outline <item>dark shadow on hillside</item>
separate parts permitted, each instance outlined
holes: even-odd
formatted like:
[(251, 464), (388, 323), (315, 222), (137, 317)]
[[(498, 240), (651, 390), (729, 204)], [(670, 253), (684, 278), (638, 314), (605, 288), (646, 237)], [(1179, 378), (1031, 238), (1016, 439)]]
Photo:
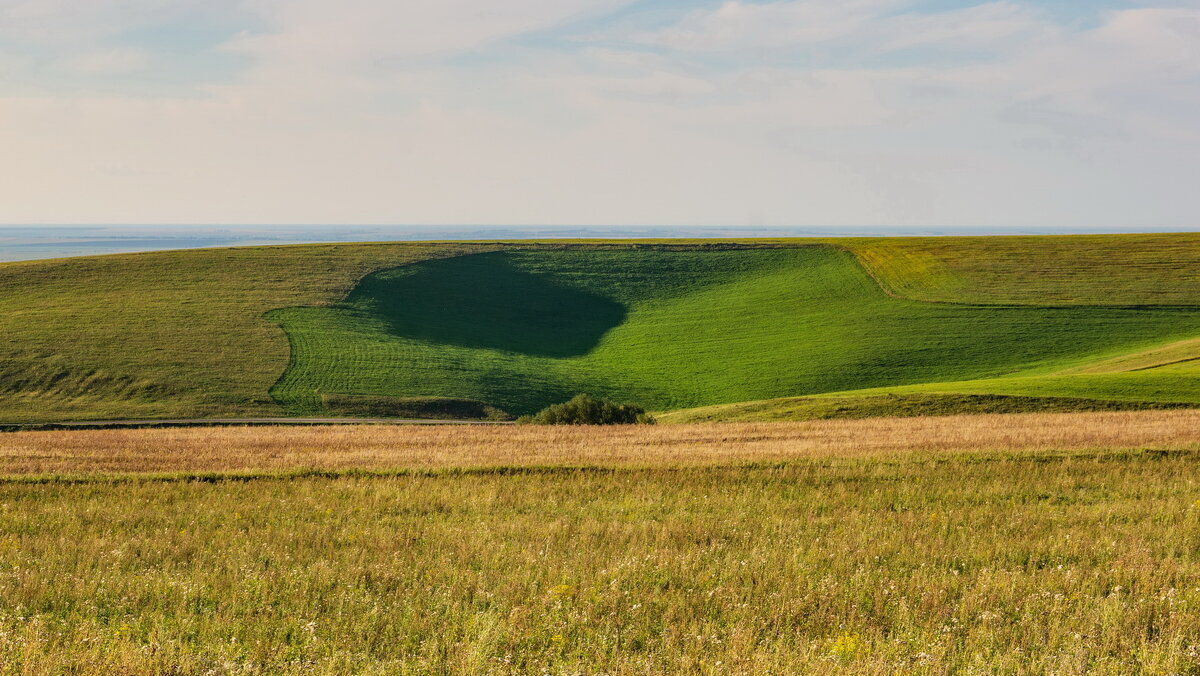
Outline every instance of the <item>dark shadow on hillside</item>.
[(377, 273), (364, 278), (346, 301), (350, 306), (384, 321), (392, 333), (407, 338), (472, 348), (495, 349), (536, 356), (567, 357), (582, 355), (594, 348), (607, 331), (625, 321), (626, 307), (608, 298), (560, 285), (515, 267), (505, 253), (488, 253), (423, 262)]

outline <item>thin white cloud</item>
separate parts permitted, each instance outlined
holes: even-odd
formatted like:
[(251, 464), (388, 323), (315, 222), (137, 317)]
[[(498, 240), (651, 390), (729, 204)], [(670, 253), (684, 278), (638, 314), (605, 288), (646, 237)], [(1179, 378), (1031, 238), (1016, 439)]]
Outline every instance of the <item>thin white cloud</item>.
[(556, 26), (562, 23), (629, 4), (633, 0), (510, 0), (499, 3), (483, 3), (473, 0), (409, 0), (389, 4), (376, 0), (344, 0), (335, 4), (324, 0), (247, 0), (246, 5), (265, 18), (269, 26), (267, 34), (244, 37), (234, 47), (268, 58), (299, 58), (306, 62), (342, 63), (462, 52), (483, 46), (490, 42)]
[[(664, 30), (598, 31), (544, 49), (521, 39), (625, 6), (624, 0), (382, 1), (248, 0), (238, 11), (253, 11), (259, 25), (224, 46), (248, 59), (244, 71), (189, 98), (0, 93), (0, 222), (249, 222), (930, 224), (1152, 226), (1189, 227), (1200, 201), (1187, 177), (1200, 173), (1198, 10), (1154, 7), (1109, 13), (1091, 30), (1057, 25), (1028, 3), (992, 2), (963, 10), (916, 14), (898, 0), (735, 2), (688, 14)], [(804, 59), (767, 58), (798, 44), (834, 46), (857, 56), (842, 62), (834, 49), (817, 67)], [(108, 45), (83, 42), (60, 55), (60, 63), (91, 53), (100, 73)], [(54, 2), (29, 0), (24, 22), (52, 22)], [(26, 67), (23, 54), (10, 50), (0, 69)], [(896, 50), (906, 50), (903, 63), (887, 61)]]
[(890, 17), (880, 22), (875, 31), (882, 33), (884, 38), (878, 46), (883, 49), (926, 48), (973, 51), (1010, 49), (1016, 47), (1027, 49), (1032, 45), (1043, 44), (1050, 40), (1063, 38), (1065, 30), (1055, 25), (1034, 8), (1013, 2), (1001, 1), (935, 14), (907, 14)]
[(768, 3), (756, 3), (739, 0), (728, 0), (715, 9), (702, 9), (691, 13), (678, 24), (658, 31), (628, 36), (631, 42), (664, 47), (677, 50), (706, 52), (751, 49), (769, 49), (808, 43), (826, 42), (852, 34), (888, 12), (911, 4), (911, 0), (787, 0)]
[(625, 35), (603, 34), (604, 39), (692, 52), (770, 51), (793, 48), (841, 46), (863, 54), (913, 48), (978, 51), (1010, 47), (1014, 44), (1049, 39), (1062, 34), (1061, 29), (1032, 7), (1004, 0), (954, 10), (929, 13), (915, 11), (916, 3), (912, 0), (779, 0), (768, 3), (728, 0), (718, 7), (693, 11), (677, 25), (651, 32), (637, 32)]
[(143, 70), (150, 64), (150, 56), (145, 50), (131, 47), (117, 48), (85, 52), (56, 61), (53, 67), (77, 75), (126, 75)]
[[(1180, 9), (1139, 9), (1111, 13), (1105, 23), (1093, 30), (1067, 36), (1033, 49), (1014, 50), (1006, 60), (955, 69), (942, 77), (951, 86), (989, 93), (998, 109), (1007, 110), (1017, 106), (1027, 112), (1040, 111), (1039, 116), (1049, 126), (1066, 135), (1077, 137), (1088, 129), (1104, 130), (1098, 135), (1136, 140), (1194, 138), (1200, 131), (1194, 121), (1200, 109), (1200, 90), (1195, 86), (1200, 75), (1200, 40), (1190, 36), (1189, 27), (1200, 26), (1200, 10)], [(1090, 124), (1077, 124), (1084, 120), (1093, 120)]]
[(25, 43), (33, 43), (71, 48), (81, 46), (86, 47), (93, 41), (123, 35), (133, 30), (152, 29), (171, 19), (184, 16), (228, 14), (236, 10), (240, 0), (3, 0), (0, 4), (0, 39)]

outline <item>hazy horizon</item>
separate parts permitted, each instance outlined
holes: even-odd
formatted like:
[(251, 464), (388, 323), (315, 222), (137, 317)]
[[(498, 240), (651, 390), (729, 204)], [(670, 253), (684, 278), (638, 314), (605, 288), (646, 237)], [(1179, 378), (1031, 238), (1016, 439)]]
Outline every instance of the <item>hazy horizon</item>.
[(650, 238), (710, 237), (715, 238), (997, 235), (1114, 234), (1120, 232), (1168, 232), (1164, 230), (1121, 230), (1050, 228), (899, 227), (895, 226), (813, 227), (659, 226), (508, 226), (468, 225), (452, 226), (244, 225), (195, 226), (99, 225), (0, 225), (0, 262), (9, 262), (92, 255), (235, 246), (385, 241), (462, 240), (471, 239)]

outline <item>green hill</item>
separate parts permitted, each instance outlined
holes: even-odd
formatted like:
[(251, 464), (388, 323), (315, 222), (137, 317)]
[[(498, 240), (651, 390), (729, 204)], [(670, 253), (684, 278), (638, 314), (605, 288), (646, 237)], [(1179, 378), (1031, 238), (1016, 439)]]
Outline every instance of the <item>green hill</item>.
[(776, 250), (676, 251), (649, 250), (496, 252), (416, 264), (369, 276), (339, 305), (323, 308), (298, 308), (272, 313), (293, 340), (293, 363), (272, 394), (299, 413), (320, 411), (319, 392), (406, 396), (431, 395), (487, 401), (510, 413), (526, 413), (584, 391), (664, 410), (782, 396), (1040, 373), (1200, 334), (1200, 311), (1191, 308), (966, 306), (911, 301), (887, 296), (849, 253), (826, 245)]
[(710, 242), (502, 242), (336, 245), (186, 251), (0, 264), (0, 422), (102, 418), (304, 414), (385, 414), (463, 417), (524, 413), (584, 390), (661, 410), (740, 405), (668, 415), (667, 419), (775, 418), (992, 409), (1135, 407), (1200, 403), (1200, 234), (1021, 238), (915, 238)]

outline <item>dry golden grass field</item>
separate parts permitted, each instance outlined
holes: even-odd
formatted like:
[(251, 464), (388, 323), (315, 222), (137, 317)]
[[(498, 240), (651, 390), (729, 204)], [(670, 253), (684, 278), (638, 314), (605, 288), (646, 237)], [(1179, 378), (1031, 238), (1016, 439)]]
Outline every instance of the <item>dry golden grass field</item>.
[(399, 427), (225, 428), (28, 432), (0, 434), (0, 674), (959, 674), (1195, 674), (1200, 666), (1200, 411), (1137, 412), (618, 427)]
[(400, 426), (228, 427), (20, 432), (0, 435), (0, 475), (68, 475), (129, 472), (178, 473), (425, 470), (550, 466), (659, 467), (799, 460), (817, 460), (995, 451), (1013, 452), (1136, 449), (1200, 450), (1200, 409), (1171, 411), (955, 416), (902, 419), (829, 420), (788, 423), (728, 423), (657, 426)]

